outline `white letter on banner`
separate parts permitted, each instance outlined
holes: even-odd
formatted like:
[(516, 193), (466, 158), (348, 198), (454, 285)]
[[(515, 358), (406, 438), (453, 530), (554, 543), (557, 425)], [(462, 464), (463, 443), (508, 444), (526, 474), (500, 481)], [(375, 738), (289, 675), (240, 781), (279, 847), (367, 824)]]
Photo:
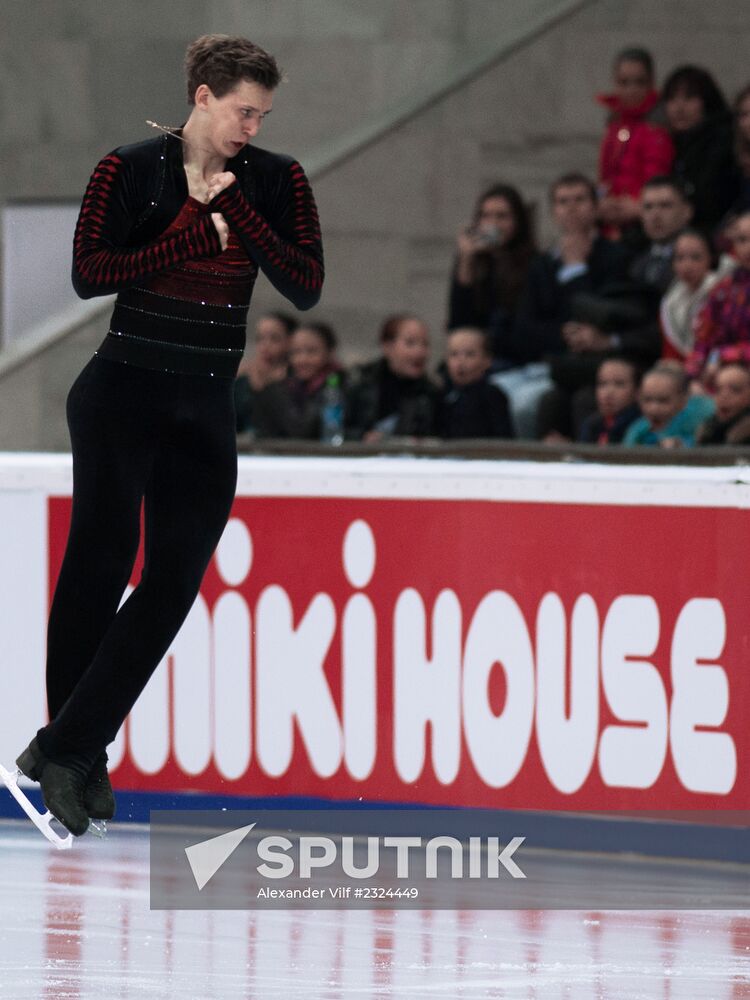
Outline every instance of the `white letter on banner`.
[(442, 591), (436, 599), (432, 619), (432, 658), (428, 660), (426, 649), (426, 611), (421, 597), (416, 590), (409, 588), (400, 595), (396, 604), (394, 618), (394, 753), (396, 769), (403, 781), (412, 783), (421, 775), (425, 761), (426, 723), (430, 722), (432, 731), (431, 750), (435, 774), (441, 783), (448, 784), (455, 780), (460, 765), (460, 672), (461, 610), (456, 594), (449, 590)]
[[(345, 765), (353, 778), (364, 781), (372, 771), (376, 758), (377, 676), (376, 616), (372, 602), (365, 594), (357, 593), (350, 598), (345, 607), (342, 618), (341, 641), (342, 669), (342, 704)], [(345, 574), (352, 587), (364, 588), (371, 582), (376, 562), (376, 546), (372, 530), (367, 522), (358, 518), (350, 524), (345, 535), (342, 550), (342, 560)]]
[(215, 735), (214, 755), (217, 768), (224, 777), (231, 780), (238, 778), (248, 770), (251, 754), (251, 616), (246, 601), (238, 592), (229, 592), (221, 595), (214, 607), (213, 618), (214, 623), (213, 640), (214, 696), (213, 702)]
[(172, 661), (174, 730), (174, 755), (181, 769), (188, 774), (200, 774), (208, 767), (212, 754), (211, 711), (211, 672), (210, 667), (211, 645), (211, 621), (207, 605), (202, 595), (198, 594), (167, 655)]
[(567, 649), (565, 611), (558, 594), (547, 593), (539, 605), (536, 627), (536, 734), (544, 769), (553, 785), (566, 794), (575, 793), (586, 781), (595, 759), (599, 733), (599, 622), (595, 602), (589, 594), (580, 595), (574, 606), (571, 617), (571, 643), (569, 680), (570, 696), (570, 713), (566, 712), (566, 696), (568, 685), (566, 666)]
[[(0, 644), (2, 648), (0, 679), (3, 695), (0, 699), (0, 762), (8, 766), (34, 732), (47, 721), (47, 702), (45, 680), (45, 645), (48, 610), (48, 533), (54, 530), (48, 519), (48, 498), (41, 489), (12, 489), (0, 491)], [(18, 476), (18, 486), (21, 481), (34, 482), (24, 473)]]
[(293, 754), (294, 722), (296, 718), (313, 770), (322, 777), (330, 777), (341, 764), (343, 742), (340, 722), (324, 671), (324, 663), (336, 627), (336, 616), (333, 603), (328, 595), (316, 594), (295, 631), (293, 624), (292, 606), (286, 592), (279, 586), (271, 585), (262, 592), (256, 608), (256, 723), (258, 760), (268, 775), (279, 776), (288, 769)]
[(353, 778), (363, 780), (368, 777), (374, 767), (376, 751), (377, 690), (376, 631), (375, 613), (370, 599), (363, 594), (355, 594), (348, 601), (344, 611), (342, 623), (342, 645), (344, 756), (347, 769)]
[[(170, 715), (174, 708), (169, 704), (169, 665), (168, 656), (163, 657), (128, 716), (125, 726), (121, 728), (115, 743), (119, 741), (126, 726), (127, 730), (129, 755), (134, 764), (143, 774), (155, 774), (162, 770), (170, 756), (170, 738), (172, 730)], [(128, 599), (134, 588), (128, 585), (119, 606)]]
[[(525, 758), (532, 731), (534, 712), (534, 659), (528, 630), (520, 609), (512, 597), (504, 592), (494, 591), (487, 594), (479, 604), (470, 624), (464, 652), (463, 687), (464, 728), (469, 751), (475, 767), (482, 780), (491, 787), (505, 787), (517, 776)], [(491, 672), (496, 663), (501, 666), (505, 675), (507, 696), (500, 716), (495, 716), (490, 705), (488, 688)]]
[(673, 635), (671, 658), (671, 671), (673, 691), (670, 715), (670, 735), (672, 755), (676, 771), (684, 787), (693, 792), (726, 794), (733, 788), (737, 773), (737, 757), (734, 741), (728, 733), (696, 731), (696, 727), (718, 727), (725, 721), (729, 703), (729, 683), (724, 669), (714, 662), (722, 653), (726, 637), (726, 621), (723, 607), (719, 600), (695, 598), (687, 602), (678, 616)]
[[(251, 639), (252, 631), (250, 610), (243, 595), (236, 591), (228, 591), (220, 596), (213, 608), (213, 693), (214, 753), (216, 766), (225, 779), (237, 779), (247, 771), (251, 756)], [(240, 518), (229, 518), (216, 550), (215, 559), (218, 576), (227, 587), (239, 587), (246, 581), (252, 567), (253, 555), (252, 538), (247, 526)]]
[(633, 657), (652, 656), (659, 642), (660, 621), (658, 607), (652, 597), (643, 595), (625, 595), (614, 599), (604, 623), (602, 637), (602, 679), (605, 696), (615, 717), (629, 725), (608, 725), (602, 733), (599, 751), (600, 774), (606, 785), (619, 787), (648, 788), (655, 783), (663, 768), (667, 750), (667, 702), (664, 684), (657, 668), (650, 662)]

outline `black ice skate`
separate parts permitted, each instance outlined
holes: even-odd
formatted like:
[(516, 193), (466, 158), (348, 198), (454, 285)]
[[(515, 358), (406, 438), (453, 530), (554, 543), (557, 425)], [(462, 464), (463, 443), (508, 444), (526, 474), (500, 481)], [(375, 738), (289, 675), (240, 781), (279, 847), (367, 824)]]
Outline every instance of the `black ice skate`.
[(53, 814), (49, 810), (45, 813), (40, 813), (18, 784), (18, 780), (21, 776), (21, 770), (9, 771), (0, 764), (0, 778), (26, 814), (45, 837), (58, 849), (70, 849), (73, 841), (73, 836), (70, 832), (63, 838), (52, 826)]
[(82, 836), (88, 830), (89, 820), (83, 804), (83, 791), (86, 777), (76, 769), (53, 762), (44, 756), (35, 737), (17, 759), (16, 763), (21, 772), (31, 779), (39, 782), (44, 803), (56, 818), (75, 836)]
[(83, 803), (87, 814), (91, 819), (100, 820), (108, 820), (114, 818), (116, 807), (115, 798), (107, 770), (107, 764), (108, 758), (106, 752), (102, 752), (96, 760), (88, 776), (83, 792)]

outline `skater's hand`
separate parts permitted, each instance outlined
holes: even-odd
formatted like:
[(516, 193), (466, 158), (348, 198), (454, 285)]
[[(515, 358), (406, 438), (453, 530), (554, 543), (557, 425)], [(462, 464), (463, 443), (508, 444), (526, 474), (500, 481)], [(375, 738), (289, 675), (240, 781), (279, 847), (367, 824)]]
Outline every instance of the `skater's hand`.
[(233, 173), (228, 171), (215, 174), (209, 178), (208, 185), (208, 201), (212, 200), (215, 196), (235, 182), (236, 179)]
[(211, 218), (218, 233), (220, 238), (222, 252), (226, 249), (228, 243), (229, 233), (229, 228), (222, 214), (218, 213), (212, 213)]

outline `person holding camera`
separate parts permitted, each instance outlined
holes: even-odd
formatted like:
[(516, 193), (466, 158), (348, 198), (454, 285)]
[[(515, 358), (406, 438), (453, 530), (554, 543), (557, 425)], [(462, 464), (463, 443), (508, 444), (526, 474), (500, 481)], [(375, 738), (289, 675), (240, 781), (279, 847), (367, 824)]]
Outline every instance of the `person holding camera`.
[(503, 344), (513, 326), (517, 307), (530, 265), (536, 253), (529, 212), (518, 191), (508, 184), (496, 184), (481, 195), (477, 202), (471, 224), (461, 229), (457, 239), (457, 250), (450, 290), (448, 330), (471, 327), (488, 330), (494, 369), (498, 370), (507, 366), (507, 360), (502, 357)]

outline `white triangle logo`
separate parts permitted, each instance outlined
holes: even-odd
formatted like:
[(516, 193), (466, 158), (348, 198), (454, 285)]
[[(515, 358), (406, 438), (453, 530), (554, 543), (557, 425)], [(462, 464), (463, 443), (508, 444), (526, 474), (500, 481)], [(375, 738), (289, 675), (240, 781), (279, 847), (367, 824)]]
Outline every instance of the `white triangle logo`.
[(242, 842), (251, 830), (257, 824), (253, 823), (247, 826), (233, 830), (184, 849), (199, 891), (202, 889)]

